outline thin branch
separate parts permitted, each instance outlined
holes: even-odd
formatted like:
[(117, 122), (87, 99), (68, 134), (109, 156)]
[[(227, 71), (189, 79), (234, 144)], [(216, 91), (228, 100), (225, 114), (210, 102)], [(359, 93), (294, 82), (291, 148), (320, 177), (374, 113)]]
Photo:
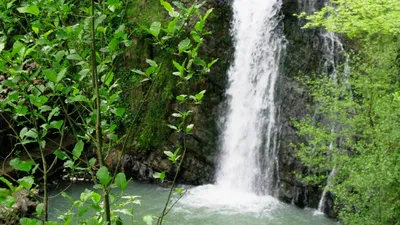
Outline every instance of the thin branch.
[[(3, 119), (3, 121), (4, 119), (10, 128), (11, 128), (19, 142), (22, 143), (22, 141), (18, 134), (18, 133), (13, 126), (12, 127), (8, 119), (6, 118), (5, 117), (1, 112), (0, 115)], [(26, 153), (30, 159), (31, 161), (35, 162), (35, 161), (24, 144), (21, 144), (21, 145), (24, 149)], [(38, 166), (39, 171), (43, 173), (43, 170), (39, 167)]]

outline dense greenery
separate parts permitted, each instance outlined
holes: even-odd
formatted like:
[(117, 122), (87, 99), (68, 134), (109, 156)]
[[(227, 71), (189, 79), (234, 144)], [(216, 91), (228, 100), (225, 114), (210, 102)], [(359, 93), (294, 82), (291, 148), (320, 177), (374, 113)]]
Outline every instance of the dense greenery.
[(334, 194), (336, 207), (339, 217), (347, 224), (400, 224), (400, 148), (399, 143), (400, 133), (398, 128), (400, 124), (399, 73), (399, 18), (400, 2), (388, 0), (332, 0), (332, 5), (306, 18), (310, 20), (306, 27), (315, 27), (322, 26), (330, 31), (340, 33), (350, 37), (355, 51), (349, 51), (349, 65), (344, 65), (337, 79), (324, 77), (307, 82), (317, 106), (316, 113), (301, 121), (296, 122), (300, 134), (309, 141), (299, 146), (298, 154), (304, 163), (312, 169), (307, 180), (318, 184), (328, 176), (330, 171), (335, 170), (334, 177), (329, 186), (329, 190)]
[[(155, 81), (161, 79), (174, 81), (170, 83), (177, 86), (176, 90), (185, 92), (174, 97), (172, 91), (168, 96), (170, 100), (175, 99), (180, 105), (172, 116), (176, 118), (177, 125), (158, 123), (184, 135), (182, 142), (174, 152), (166, 151), (166, 155), (171, 162), (179, 165), (164, 209), (156, 223), (162, 225), (165, 216), (174, 204), (170, 204), (171, 193), (175, 190), (178, 195), (183, 195), (182, 189), (174, 188), (175, 182), (185, 156), (185, 136), (190, 135), (194, 125), (190, 123), (191, 107), (201, 103), (205, 90), (193, 94), (188, 85), (190, 81), (201, 79), (203, 73), (208, 73), (215, 61), (206, 62), (199, 55), (199, 51), (204, 41), (203, 37), (209, 34), (205, 28), (205, 23), (212, 10), (204, 12), (201, 4), (195, 2), (189, 7), (176, 1), (173, 6), (166, 1), (160, 0), (157, 9), (164, 8), (171, 18), (149, 24), (149, 18), (131, 19), (136, 26), (130, 33), (124, 20), (131, 15), (127, 10), (131, 2), (118, 0), (102, 1), (32, 1), (1, 1), (0, 73), (3, 77), (0, 86), (1, 95), (0, 108), (1, 117), (12, 131), (17, 144), (7, 158), (12, 169), (24, 172), (27, 176), (17, 180), (8, 174), (10, 170), (2, 171), (0, 179), (6, 188), (0, 188), (0, 220), (7, 224), (12, 224), (19, 220), (20, 224), (36, 224), (42, 222), (48, 224), (58, 224), (48, 221), (48, 179), (50, 171), (62, 163), (67, 176), (74, 177), (82, 173), (91, 175), (95, 190), (87, 190), (81, 194), (80, 199), (74, 201), (64, 193), (62, 194), (72, 202), (71, 210), (58, 217), (66, 224), (77, 222), (84, 224), (122, 224), (121, 215), (133, 217), (134, 205), (140, 202), (133, 196), (122, 196), (129, 182), (124, 173), (111, 173), (105, 162), (114, 148), (122, 148), (116, 169), (118, 169), (129, 140), (133, 138), (135, 127), (131, 122), (140, 116), (140, 110), (129, 113), (120, 100), (122, 90), (117, 77), (128, 74), (148, 91), (152, 88), (163, 89), (171, 89), (175, 86), (154, 85)], [(123, 67), (119, 60), (132, 51), (132, 33), (137, 37), (146, 36), (154, 45), (159, 47), (161, 61), (157, 62), (158, 58), (144, 59), (148, 65), (144, 71), (135, 68)], [(42, 203), (37, 206), (35, 215), (40, 219), (19, 218), (19, 212), (13, 209), (22, 191), (28, 196), (37, 197), (35, 178), (42, 176), (44, 194)], [(75, 144), (72, 150), (64, 145), (64, 140), (70, 138)], [(149, 215), (142, 219), (147, 224), (152, 224), (153, 217)], [(165, 172), (153, 174), (164, 182)], [(123, 127), (128, 127), (125, 135), (120, 136)], [(163, 69), (165, 65), (169, 65), (173, 73)], [(118, 188), (121, 192), (111, 193), (112, 188)], [(94, 211), (94, 216), (87, 216), (87, 211)], [(166, 96), (158, 96), (158, 101), (164, 100)], [(118, 201), (123, 197), (127, 200), (122, 203)]]

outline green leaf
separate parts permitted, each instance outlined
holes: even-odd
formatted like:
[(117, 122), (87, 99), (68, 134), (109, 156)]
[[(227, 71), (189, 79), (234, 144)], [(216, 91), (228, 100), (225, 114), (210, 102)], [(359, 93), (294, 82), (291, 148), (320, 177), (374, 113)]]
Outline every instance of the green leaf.
[(25, 127), (22, 129), (21, 130), (19, 135), (22, 140), (24, 138), (26, 133), (28, 132), (28, 129), (29, 128)]
[(14, 192), (15, 187), (14, 186), (12, 183), (5, 178), (4, 177), (0, 177), (0, 181), (1, 181), (6, 184), (11, 191)]
[(61, 192), (61, 196), (67, 199), (72, 203), (74, 202), (71, 196), (70, 196), (65, 192)]
[(0, 53), (1, 53), (5, 46), (5, 43), (4, 42), (0, 42)]
[(169, 22), (168, 26), (167, 31), (169, 34), (173, 35), (178, 28), (177, 24), (178, 18), (175, 18), (175, 19), (170, 22)]
[(81, 217), (89, 211), (89, 207), (85, 207), (83, 208), (79, 208), (78, 215), (80, 217)]
[(103, 166), (97, 171), (96, 176), (99, 180), (101, 184), (106, 185), (111, 181), (112, 177), (110, 175), (108, 168), (104, 166)]
[(13, 45), (13, 47), (12, 56), (13, 56), (18, 53), (18, 54), (20, 57), (24, 57), (25, 49), (26, 51), (26, 46), (22, 43), (20, 41), (16, 41)]
[(201, 32), (203, 31), (205, 25), (204, 21), (198, 21), (195, 26), (196, 31)]
[(23, 13), (28, 13), (33, 15), (38, 16), (40, 12), (38, 7), (35, 5), (29, 5), (31, 6), (26, 6), (17, 8), (18, 12)]
[(97, 159), (95, 158), (91, 158), (89, 161), (89, 165), (93, 168), (95, 166)]
[[(133, 215), (130, 209), (118, 209), (114, 211), (114, 212), (129, 216), (133, 216)], [(123, 224), (121, 223), (120, 223), (121, 225)]]
[(94, 26), (95, 30), (98, 26), (100, 24), (105, 20), (107, 16), (103, 14), (104, 15), (98, 16), (100, 17), (95, 18)]
[(170, 151), (164, 151), (164, 154), (171, 158), (175, 157), (174, 156), (174, 154)]
[(178, 113), (173, 113), (172, 116), (177, 118), (181, 118), (182, 116), (182, 114)]
[(63, 70), (62, 68), (58, 74), (57, 73), (56, 83), (58, 83), (64, 78), (67, 71), (67, 68), (63, 68)]
[(78, 73), (80, 76), (79, 80), (81, 80), (87, 76), (87, 74), (91, 71), (88, 69), (83, 69)]
[(67, 53), (63, 50), (59, 51), (54, 55), (54, 56), (56, 60), (56, 62), (58, 62), (59, 63), (65, 55)]
[(158, 67), (158, 64), (154, 61), (150, 59), (146, 59), (146, 64), (147, 62), (150, 66), (154, 67)]
[(178, 45), (179, 54), (180, 53), (181, 53), (185, 51), (190, 48), (191, 41), (189, 41), (191, 40), (187, 38), (187, 39), (181, 41)]
[(54, 107), (56, 108), (53, 108), (49, 114), (48, 119), (49, 122), (51, 120), (53, 116), (58, 116), (60, 112), (60, 108), (58, 107)]
[(92, 201), (95, 203), (99, 203), (101, 200), (101, 195), (95, 192), (94, 192), (91, 197)]
[(115, 114), (120, 117), (123, 117), (125, 113), (125, 108), (118, 108), (115, 110)]
[(118, 173), (115, 178), (115, 183), (120, 190), (123, 191), (125, 190), (129, 182), (129, 179), (127, 182), (126, 177), (124, 173)]
[(81, 95), (76, 95), (78, 96), (68, 97), (67, 99), (67, 103), (81, 102), (90, 103), (89, 99), (85, 96)]
[(26, 172), (29, 172), (31, 169), (33, 165), (35, 165), (36, 164), (32, 161), (22, 161), (18, 158), (17, 158), (10, 160), (10, 166), (14, 169)]
[(69, 158), (69, 157), (65, 152), (60, 149), (58, 149), (53, 153), (57, 156), (56, 157), (62, 160), (70, 159)]
[(150, 34), (151, 34), (155, 37), (158, 38), (159, 35), (161, 30), (161, 23), (156, 21), (157, 22), (153, 22), (151, 25), (149, 30)]
[(220, 59), (216, 59), (214, 60), (207, 65), (208, 70), (209, 69)]
[(88, 225), (99, 225), (103, 223), (99, 223), (99, 221), (95, 218), (91, 218), (87, 220), (85, 224)]
[(176, 188), (175, 190), (177, 194), (181, 196), (182, 194), (183, 189), (181, 188)]
[(178, 68), (179, 74), (179, 76), (183, 76), (185, 71), (185, 70), (184, 66), (180, 65), (178, 62), (174, 61), (173, 60), (173, 65), (174, 65), (177, 70)]
[(197, 32), (193, 31), (192, 31), (191, 34), (194, 41), (198, 43), (203, 39), (201, 37)]
[(35, 26), (32, 26), (32, 31), (33, 29), (34, 33), (38, 35), (39, 33), (39, 28)]
[(195, 97), (197, 101), (201, 101), (203, 98), (206, 91), (207, 90), (204, 90), (195, 95)]
[(50, 123), (50, 127), (58, 130), (59, 131), (60, 131), (62, 126), (64, 122), (63, 120), (58, 120), (60, 121), (53, 121)]
[(151, 215), (147, 215), (143, 217), (143, 221), (144, 221), (146, 225), (152, 225), (153, 223), (153, 217)]
[(19, 220), (19, 223), (22, 225), (34, 225), (41, 224), (40, 221), (39, 221), (35, 219), (23, 218)]
[(159, 172), (155, 172), (153, 175), (153, 177), (161, 180), (161, 182), (164, 182), (165, 176), (165, 171), (164, 171), (160, 173)]
[(15, 110), (17, 116), (22, 116), (26, 115), (28, 111), (28, 107), (26, 106), (18, 105), (16, 109), (15, 108), (16, 112)]
[(84, 202), (88, 201), (89, 199), (93, 201), (95, 203), (99, 203), (101, 199), (101, 195), (93, 191), (86, 189), (85, 190), (85, 191), (81, 193), (80, 198), (81, 201)]
[(72, 55), (68, 55), (67, 58), (67, 59), (71, 60), (75, 60), (80, 61), (82, 60), (82, 57), (77, 54), (70, 54)]
[(170, 124), (166, 125), (170, 128), (174, 130), (178, 130), (179, 129), (175, 126)]
[(32, 186), (34, 183), (34, 178), (31, 176), (27, 176), (25, 177), (24, 177), (18, 180), (18, 183), (23, 187), (28, 190), (30, 190)]
[(176, 97), (177, 100), (181, 102), (182, 102), (186, 100), (187, 95), (180, 95)]
[(38, 142), (40, 147), (43, 149), (45, 149), (46, 143), (46, 141), (44, 140), (39, 140), (39, 142)]
[(9, 196), (12, 195), (12, 194), (9, 189), (4, 188), (0, 188), (0, 202), (4, 203)]
[(160, 0), (160, 4), (164, 6), (164, 7), (168, 12), (172, 13), (174, 10), (170, 3), (166, 1), (162, 0)]
[(43, 211), (43, 205), (44, 207), (43, 203), (41, 203), (37, 205), (36, 208), (36, 214), (37, 216), (41, 216)]
[(194, 126), (194, 124), (191, 124), (187, 126), (186, 129), (186, 133), (190, 133)]
[(212, 7), (210, 10), (209, 8), (202, 19), (203, 22), (204, 20), (204, 23), (213, 11), (214, 10)]
[(33, 139), (36, 139), (38, 136), (38, 134), (36, 130), (35, 129), (31, 129), (29, 130), (25, 133), (24, 134), (21, 138), (24, 139), (25, 137), (29, 137)]
[(75, 167), (74, 162), (75, 161), (69, 160), (68, 160), (64, 162), (64, 166), (65, 168), (69, 168), (73, 169)]
[(114, 78), (114, 74), (115, 73), (112, 72), (108, 73), (106, 77), (105, 84), (109, 87), (110, 86), (112, 81)]
[(150, 75), (157, 71), (157, 68), (155, 67), (150, 66), (152, 67), (147, 68), (145, 72), (145, 76), (148, 77), (150, 77)]
[(32, 104), (33, 104), (37, 107), (39, 108), (45, 104), (47, 103), (48, 99), (46, 96), (36, 96), (30, 95), (28, 98), (30, 99)]
[(84, 148), (84, 142), (80, 140), (81, 141), (78, 141), (75, 145), (74, 149), (72, 151), (73, 156), (74, 160), (78, 160), (76, 159), (80, 158), (81, 155)]
[(43, 73), (46, 79), (52, 82), (57, 83), (57, 74), (54, 70), (50, 69), (46, 69), (48, 70), (44, 70)]
[(134, 69), (131, 70), (131, 71), (138, 74), (143, 75), (145, 75), (145, 73), (140, 70)]

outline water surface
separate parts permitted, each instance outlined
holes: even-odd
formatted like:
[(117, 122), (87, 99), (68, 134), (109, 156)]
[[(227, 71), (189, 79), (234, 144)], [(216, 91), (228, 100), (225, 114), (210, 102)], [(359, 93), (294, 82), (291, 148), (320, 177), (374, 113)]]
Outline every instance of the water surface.
[[(214, 185), (206, 185), (197, 187), (183, 187), (188, 191), (184, 196), (167, 216), (164, 224), (177, 225), (332, 225), (336, 223), (322, 215), (315, 213), (315, 210), (307, 209), (300, 209), (294, 206), (282, 203), (270, 196), (259, 196), (249, 193), (224, 189)], [(144, 224), (141, 220), (144, 215), (152, 214), (157, 217), (161, 212), (168, 194), (168, 189), (153, 185), (132, 182), (126, 190), (126, 195), (136, 195), (141, 196), (141, 205), (135, 206), (135, 224)], [(55, 216), (67, 211), (72, 204), (60, 195), (50, 200), (50, 219), (56, 219)], [(66, 192), (75, 199), (79, 198), (81, 192), (91, 188), (92, 184), (80, 182), (72, 185)], [(132, 224), (128, 220), (125, 224)]]

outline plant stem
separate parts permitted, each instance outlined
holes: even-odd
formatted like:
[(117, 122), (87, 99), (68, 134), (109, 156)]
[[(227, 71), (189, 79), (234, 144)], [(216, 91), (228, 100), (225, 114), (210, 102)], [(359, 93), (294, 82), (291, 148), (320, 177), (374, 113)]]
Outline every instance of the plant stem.
[[(172, 193), (174, 189), (178, 175), (180, 171), (184, 161), (186, 153), (186, 134), (184, 130), (183, 132), (183, 147), (184, 151), (180, 162), (176, 172), (172, 183), (170, 188), (168, 197), (164, 207), (163, 210), (161, 217), (158, 219), (157, 224), (158, 225), (162, 225), (163, 220), (165, 215), (166, 215), (166, 211), (168, 207), (170, 199), (171, 199)], [(185, 121), (184, 124), (185, 126)]]
[(44, 193), (43, 200), (43, 211), (42, 209), (43, 215), (43, 221), (47, 221), (48, 219), (48, 189), (47, 187), (48, 183), (47, 178), (48, 180), (48, 175), (47, 164), (44, 152), (44, 151), (40, 146), (40, 151), (42, 160), (43, 174), (43, 189)]
[[(101, 101), (99, 91), (99, 82), (97, 72), (96, 50), (95, 29), (95, 17), (94, 12), (95, 8), (95, 4), (94, 0), (91, 0), (91, 36), (92, 42), (91, 53), (92, 75), (92, 79), (94, 91), (96, 99), (96, 105), (95, 103), (97, 113), (96, 118), (96, 151), (100, 166), (105, 166), (105, 162), (102, 153), (102, 141), (101, 118)], [(104, 187), (104, 203), (105, 219), (108, 224), (109, 225), (111, 224), (110, 201), (108, 187)]]

